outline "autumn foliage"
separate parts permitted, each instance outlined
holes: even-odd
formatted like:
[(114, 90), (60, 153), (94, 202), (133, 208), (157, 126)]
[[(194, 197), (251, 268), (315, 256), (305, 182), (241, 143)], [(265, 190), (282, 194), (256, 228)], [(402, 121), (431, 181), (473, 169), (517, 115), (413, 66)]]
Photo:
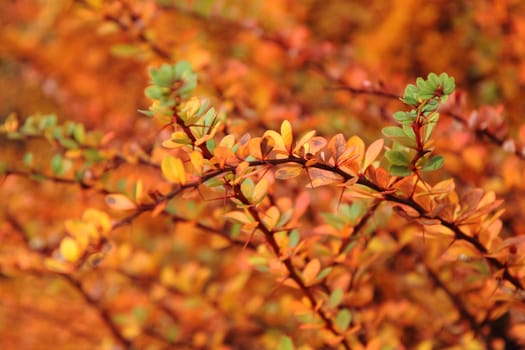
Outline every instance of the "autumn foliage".
[(517, 349), (525, 347), (525, 231), (520, 219), (525, 211), (525, 128), (518, 117), (525, 112), (525, 45), (525, 6), (519, 1), (379, 1), (288, 1), (64, 0), (48, 1), (2, 1), (1, 5), (0, 96), (0, 199), (0, 347), (8, 349), (463, 349)]

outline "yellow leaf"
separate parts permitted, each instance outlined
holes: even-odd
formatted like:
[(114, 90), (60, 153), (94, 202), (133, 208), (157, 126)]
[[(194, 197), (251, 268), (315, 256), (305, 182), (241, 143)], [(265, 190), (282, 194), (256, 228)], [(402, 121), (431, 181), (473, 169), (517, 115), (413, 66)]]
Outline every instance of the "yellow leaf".
[(268, 185), (268, 180), (264, 177), (255, 187), (252, 198), (252, 202), (256, 204), (260, 202), (266, 195), (268, 191), (269, 183)]
[(89, 243), (91, 237), (94, 241), (98, 241), (100, 237), (99, 233), (94, 223), (88, 222), (81, 220), (75, 220), (71, 219), (65, 221), (64, 225), (68, 233), (75, 238), (77, 242), (80, 246), (85, 248)]
[(356, 154), (356, 159), (355, 159), (358, 164), (361, 164), (364, 156), (365, 150), (365, 145), (363, 141), (360, 137), (356, 136), (353, 136), (348, 140), (346, 145), (347, 149), (354, 147), (355, 147), (354, 153)]
[(201, 106), (200, 100), (196, 97), (195, 96), (190, 98), (187, 102), (183, 103), (181, 107), (180, 106), (179, 115), (180, 113), (182, 119), (185, 120), (189, 118), (194, 116), (197, 113)]
[(110, 194), (105, 197), (105, 201), (106, 203), (111, 209), (119, 211), (123, 211), (136, 209), (136, 204), (123, 194)]
[(202, 173), (203, 163), (203, 158), (202, 154), (198, 151), (193, 151), (190, 155), (190, 160), (197, 174), (198, 174)]
[(311, 130), (301, 137), (297, 142), (293, 151), (293, 153), (294, 153), (298, 154), (301, 148), (306, 144), (306, 145), (309, 150), (309, 144), (306, 143), (310, 141), (316, 132), (315, 130)]
[(111, 221), (107, 213), (92, 208), (88, 208), (83, 214), (82, 219), (86, 221), (94, 223), (96, 227), (100, 228), (101, 234), (108, 234), (112, 227)]
[(225, 213), (223, 217), (244, 224), (252, 223), (253, 219), (247, 214), (243, 212), (239, 211), (232, 211), (232, 212)]
[(293, 139), (292, 131), (290, 122), (288, 120), (284, 120), (281, 125), (281, 131), (282, 139), (283, 139), (286, 150), (291, 150), (291, 146)]
[(383, 149), (384, 141), (383, 139), (378, 139), (370, 145), (366, 152), (364, 162), (362, 168), (363, 173), (375, 160)]
[(272, 139), (274, 141), (275, 145), (274, 144), (274, 149), (278, 151), (287, 151), (285, 144), (285, 142), (280, 134), (273, 130), (268, 130), (264, 133), (264, 137), (268, 137)]
[(225, 136), (220, 142), (218, 146), (232, 149), (235, 143), (235, 136), (232, 134), (228, 134), (230, 135)]
[(312, 284), (315, 280), (317, 275), (319, 274), (321, 267), (320, 261), (317, 259), (313, 259), (306, 265), (302, 272), (303, 280), (305, 284), (307, 286)]
[(165, 148), (172, 149), (178, 148), (183, 146), (183, 144), (177, 143), (175, 142), (171, 139), (167, 139), (162, 142), (162, 146)]
[(79, 246), (75, 240), (73, 238), (69, 237), (65, 237), (61, 242), (59, 249), (59, 251), (62, 257), (67, 261), (72, 262), (77, 262), (80, 257), (82, 253)]
[(186, 183), (186, 179), (185, 170), (182, 161), (178, 158), (172, 156), (168, 156), (162, 161), (161, 168), (162, 172), (165, 178), (170, 182), (179, 183), (183, 185)]
[(136, 184), (135, 187), (135, 200), (140, 203), (143, 196), (143, 185), (141, 180), (139, 179)]
[(280, 216), (280, 212), (278, 208), (275, 206), (271, 206), (262, 217), (261, 220), (268, 230), (273, 230), (277, 224), (279, 220)]

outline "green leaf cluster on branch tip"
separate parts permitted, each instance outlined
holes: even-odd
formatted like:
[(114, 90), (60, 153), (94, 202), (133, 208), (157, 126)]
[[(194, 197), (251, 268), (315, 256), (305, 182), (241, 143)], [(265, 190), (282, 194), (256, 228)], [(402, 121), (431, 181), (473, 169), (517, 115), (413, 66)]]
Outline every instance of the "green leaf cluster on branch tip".
[(432, 154), (433, 150), (431, 137), (439, 118), (438, 108), (440, 104), (445, 102), (454, 90), (455, 86), (454, 78), (449, 76), (445, 73), (438, 75), (430, 73), (426, 80), (420, 77), (416, 81), (416, 85), (410, 84), (406, 87), (402, 101), (412, 108), (408, 111), (398, 111), (393, 114), (393, 118), (400, 123), (402, 127), (394, 126), (385, 127), (382, 131), (383, 135), (393, 140), (392, 148), (384, 154), (389, 164), (389, 171), (391, 175), (400, 176), (407, 176), (420, 170), (425, 171), (437, 170), (445, 163), (442, 156)]
[(197, 75), (193, 72), (190, 64), (186, 61), (181, 61), (173, 65), (164, 64), (159, 68), (151, 68), (149, 72), (151, 80), (150, 81), (151, 85), (145, 89), (145, 95), (149, 98), (158, 102), (151, 106), (149, 110), (138, 110), (142, 113), (148, 116), (153, 116), (156, 114), (167, 116), (172, 116), (172, 108), (176, 107), (179, 102), (176, 96), (184, 99), (189, 97), (196, 86), (197, 82)]

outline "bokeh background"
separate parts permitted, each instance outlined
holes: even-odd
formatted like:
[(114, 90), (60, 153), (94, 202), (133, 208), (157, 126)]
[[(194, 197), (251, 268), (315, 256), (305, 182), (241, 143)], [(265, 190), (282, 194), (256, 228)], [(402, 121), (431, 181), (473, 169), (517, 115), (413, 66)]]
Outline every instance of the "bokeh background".
[[(159, 126), (136, 112), (149, 106), (142, 92), (147, 84), (147, 69), (153, 65), (185, 59), (191, 62), (200, 79), (198, 94), (210, 98), (213, 104), (230, 115), (230, 132), (260, 134), (269, 128), (277, 128), (284, 119), (292, 121), (299, 132), (315, 128), (319, 135), (358, 134), (368, 143), (381, 137), (381, 127), (392, 124), (391, 113), (402, 107), (396, 99), (375, 92), (401, 95), (406, 84), (432, 72), (454, 75), (459, 92), (449, 105), (456, 118), (443, 116), (436, 147), (447, 158), (444, 170), (434, 180), (454, 177), (458, 187), (491, 189), (507, 202), (502, 235), (509, 237), (525, 234), (521, 221), (525, 183), (523, 159), (513, 151), (525, 142), (525, 2), (518, 0), (479, 1), (367, 0), (240, 1), (220, 0), (114, 0), (4, 0), (0, 2), (0, 122), (13, 113), (22, 121), (30, 115), (55, 113), (60, 121), (70, 120), (111, 135), (112, 142), (130, 153), (158, 142)], [(84, 272), (81, 284), (92, 300), (82, 295), (70, 280), (41, 273), (39, 259), (54, 248), (62, 235), (62, 220), (81, 215), (84, 207), (101, 206), (99, 195), (71, 187), (9, 178), (0, 183), (0, 347), (7, 349), (90, 349), (100, 346), (110, 346), (111, 330), (100, 326), (102, 317), (113, 317), (130, 337), (141, 337), (142, 348), (162, 348), (141, 324), (153, 315), (149, 303), (163, 299), (163, 290), (157, 289), (152, 276), (170, 277), (164, 267), (176, 263), (180, 275), (192, 276), (176, 285), (191, 295), (200, 295), (210, 274), (217, 279), (216, 288), (230, 289), (222, 305), (228, 316), (214, 316), (214, 306), (182, 296), (170, 303), (193, 302), (207, 312), (188, 311), (183, 317), (193, 341), (183, 346), (198, 348), (209, 331), (198, 322), (207, 322), (211, 330), (227, 329), (228, 317), (243, 318), (242, 312), (231, 304), (242, 294), (236, 284), (265, 289), (272, 283), (256, 273), (239, 274), (247, 280), (234, 282), (236, 254), (216, 254), (195, 227), (177, 226), (178, 238), (163, 236), (167, 224), (145, 219), (114, 239), (118, 242), (106, 263), (116, 271), (98, 275), (97, 270)], [(36, 162), (48, 162), (53, 150), (44, 151), (46, 143), (37, 141), (28, 143), (0, 138), (0, 159), (19, 165), (27, 151), (37, 154)], [(285, 328), (289, 317), (279, 310), (281, 300), (270, 303), (262, 320)], [(465, 122), (477, 114), (497, 140), (465, 129)], [(167, 321), (163, 325), (167, 337), (179, 338), (182, 331)], [(130, 180), (145, 174), (127, 167), (120, 171)], [(247, 308), (255, 312), (265, 301), (246, 299)], [(199, 212), (199, 203), (186, 203), (187, 216)], [(113, 178), (105, 184), (114, 189), (127, 187)], [(328, 210), (321, 201), (312, 205), (314, 213)], [(97, 313), (85, 305), (96, 303), (107, 313)], [(271, 348), (275, 341), (270, 335), (260, 343)], [(252, 340), (237, 339), (238, 349)], [(229, 282), (221, 286), (219, 275)], [(251, 334), (249, 326), (239, 334)], [(125, 275), (117, 274), (124, 265)], [(225, 331), (223, 339), (233, 335)]]

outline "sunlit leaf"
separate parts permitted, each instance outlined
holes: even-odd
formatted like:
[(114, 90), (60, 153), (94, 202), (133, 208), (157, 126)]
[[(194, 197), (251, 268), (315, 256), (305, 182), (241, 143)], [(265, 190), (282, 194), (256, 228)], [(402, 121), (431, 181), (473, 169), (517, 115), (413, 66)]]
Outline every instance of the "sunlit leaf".
[(204, 161), (203, 157), (201, 152), (197, 151), (192, 151), (190, 154), (190, 160), (197, 174), (198, 174), (202, 173)]
[(248, 224), (253, 222), (253, 218), (250, 217), (247, 213), (239, 211), (233, 211), (225, 214), (224, 213), (224, 218), (225, 218), (244, 224)]
[(283, 138), (280, 134), (273, 130), (268, 130), (264, 133), (264, 137), (268, 137), (272, 139), (274, 142), (275, 149), (277, 150), (286, 152), (287, 150), (285, 142)]
[(73, 238), (69, 237), (66, 237), (61, 241), (59, 249), (61, 255), (65, 260), (70, 262), (74, 262), (78, 261), (78, 260), (82, 254), (81, 250), (77, 243)]
[(366, 152), (364, 159), (363, 165), (361, 169), (364, 171), (365, 170), (374, 162), (379, 155), (383, 148), (384, 144), (384, 140), (382, 139), (378, 139), (369, 146)]
[(253, 203), (258, 203), (267, 195), (268, 191), (269, 184), (267, 178), (265, 177), (260, 180), (255, 187), (253, 193)]
[(139, 202), (142, 200), (143, 196), (143, 185), (142, 180), (139, 179), (135, 185), (134, 190), (134, 196), (135, 201)]
[(181, 160), (172, 156), (168, 156), (163, 159), (161, 166), (161, 169), (164, 176), (169, 182), (179, 183), (183, 185), (186, 183), (186, 175), (185, 171), (184, 166)]
[(320, 261), (317, 259), (313, 259), (306, 265), (302, 272), (303, 282), (304, 280), (305, 285), (309, 285), (313, 284), (314, 281), (315, 283), (316, 278), (320, 271), (321, 267)]
[(251, 202), (253, 200), (255, 187), (254, 181), (250, 178), (246, 178), (241, 184), (240, 188), (243, 195), (243, 196)]
[(93, 208), (90, 208), (85, 210), (82, 216), (82, 220), (93, 223), (99, 228), (101, 233), (104, 234), (108, 233), (112, 227), (111, 221), (107, 213)]
[(290, 122), (288, 120), (284, 120), (281, 125), (281, 133), (282, 137), (285, 147), (287, 150), (291, 150), (291, 146), (293, 139), (292, 131)]
[(298, 154), (301, 148), (306, 144), (312, 139), (316, 132), (315, 130), (311, 130), (301, 137), (297, 142), (293, 151), (294, 154)]

